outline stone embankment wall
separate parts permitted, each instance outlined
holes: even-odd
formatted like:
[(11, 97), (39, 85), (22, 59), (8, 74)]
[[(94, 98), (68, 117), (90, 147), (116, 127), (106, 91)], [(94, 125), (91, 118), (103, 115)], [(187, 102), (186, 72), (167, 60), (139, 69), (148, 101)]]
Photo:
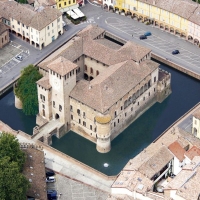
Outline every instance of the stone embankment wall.
[(188, 69), (184, 68), (184, 67), (177, 64), (168, 59), (165, 58), (157, 55), (158, 54), (153, 53), (152, 52), (151, 57), (154, 59), (167, 65), (168, 65), (173, 68), (178, 70), (179, 71), (199, 80), (200, 80), (200, 74), (196, 74), (196, 73)]
[[(38, 140), (37, 141), (33, 141), (31, 135), (29, 135), (25, 133), (22, 131), (16, 131), (14, 130), (6, 124), (4, 122), (0, 121), (0, 131), (3, 131), (8, 132), (14, 135), (20, 137), (19, 142), (23, 144), (24, 145), (28, 144), (30, 145), (34, 145), (41, 148), (39, 149), (42, 149), (48, 151), (61, 158), (65, 159), (70, 162), (80, 167), (93, 173), (107, 181), (113, 181), (115, 180), (117, 176), (108, 176), (100, 172), (85, 164), (57, 150), (50, 146), (45, 144), (42, 142)], [(29, 141), (29, 143), (25, 142), (28, 141)]]

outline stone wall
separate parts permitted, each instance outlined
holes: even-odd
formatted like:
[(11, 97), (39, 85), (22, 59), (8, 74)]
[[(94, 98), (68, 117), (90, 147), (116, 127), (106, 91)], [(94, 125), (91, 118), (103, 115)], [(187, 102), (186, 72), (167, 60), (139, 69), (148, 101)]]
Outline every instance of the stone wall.
[(184, 67), (177, 64), (171, 61), (170, 60), (157, 55), (158, 54), (152, 53), (152, 58), (167, 65), (168, 65), (173, 68), (178, 70), (179, 71), (199, 80), (200, 80), (200, 74), (196, 74), (196, 73), (188, 69), (184, 68)]

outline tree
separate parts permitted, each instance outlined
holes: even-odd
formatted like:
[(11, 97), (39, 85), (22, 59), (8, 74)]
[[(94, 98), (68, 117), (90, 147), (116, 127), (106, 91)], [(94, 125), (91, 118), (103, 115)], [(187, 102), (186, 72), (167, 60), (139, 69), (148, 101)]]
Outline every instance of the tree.
[(19, 172), (19, 167), (17, 162), (11, 162), (9, 157), (7, 156), (6, 156), (0, 159), (0, 199), (3, 200), (25, 200), (26, 198), (26, 193), (29, 187), (29, 182), (22, 173)]
[(29, 182), (21, 172), (24, 164), (25, 162), (25, 153), (21, 150), (18, 142), (15, 136), (5, 132), (4, 132), (0, 134), (0, 200), (25, 200), (26, 198), (26, 193), (29, 187)]
[(23, 112), (27, 115), (36, 115), (38, 112), (38, 105), (37, 88), (36, 81), (43, 77), (42, 76), (39, 72), (37, 68), (32, 65), (29, 65), (29, 66), (23, 69), (21, 73), (21, 75), (17, 83), (17, 87), (15, 87), (15, 95), (22, 101), (23, 107)]
[(19, 170), (22, 171), (24, 163), (25, 163), (25, 154), (20, 148), (19, 142), (18, 141), (16, 137), (8, 133), (4, 132), (0, 134), (0, 159), (5, 157), (6, 156), (10, 158), (10, 162), (17, 162), (19, 167)]

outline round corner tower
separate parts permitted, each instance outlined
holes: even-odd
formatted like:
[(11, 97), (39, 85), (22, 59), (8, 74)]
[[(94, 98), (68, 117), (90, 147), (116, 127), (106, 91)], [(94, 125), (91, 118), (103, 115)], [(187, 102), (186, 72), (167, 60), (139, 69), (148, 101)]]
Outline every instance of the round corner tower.
[(95, 117), (96, 121), (97, 129), (97, 144), (96, 148), (98, 152), (102, 153), (106, 153), (110, 151), (111, 147), (110, 135), (111, 129), (110, 127), (111, 117), (110, 115), (105, 115), (107, 116), (97, 116)]

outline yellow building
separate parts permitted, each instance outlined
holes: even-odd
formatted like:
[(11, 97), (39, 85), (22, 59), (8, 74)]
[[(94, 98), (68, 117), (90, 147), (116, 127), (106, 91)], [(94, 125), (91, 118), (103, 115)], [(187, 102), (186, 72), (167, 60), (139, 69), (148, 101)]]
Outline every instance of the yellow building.
[(187, 38), (189, 29), (189, 18), (194, 15), (194, 11), (200, 6), (196, 3), (191, 1), (177, 0), (178, 1), (170, 0), (167, 1), (163, 0), (116, 0), (114, 6), (115, 10), (125, 14), (125, 15), (129, 15), (129, 13), (132, 17), (133, 18), (137, 18), (139, 22), (140, 21), (145, 22), (149, 22), (162, 29), (183, 37)]
[(58, 9), (62, 12), (66, 12), (79, 7), (78, 6), (78, 5), (76, 0), (56, 0), (56, 4), (57, 8)]

